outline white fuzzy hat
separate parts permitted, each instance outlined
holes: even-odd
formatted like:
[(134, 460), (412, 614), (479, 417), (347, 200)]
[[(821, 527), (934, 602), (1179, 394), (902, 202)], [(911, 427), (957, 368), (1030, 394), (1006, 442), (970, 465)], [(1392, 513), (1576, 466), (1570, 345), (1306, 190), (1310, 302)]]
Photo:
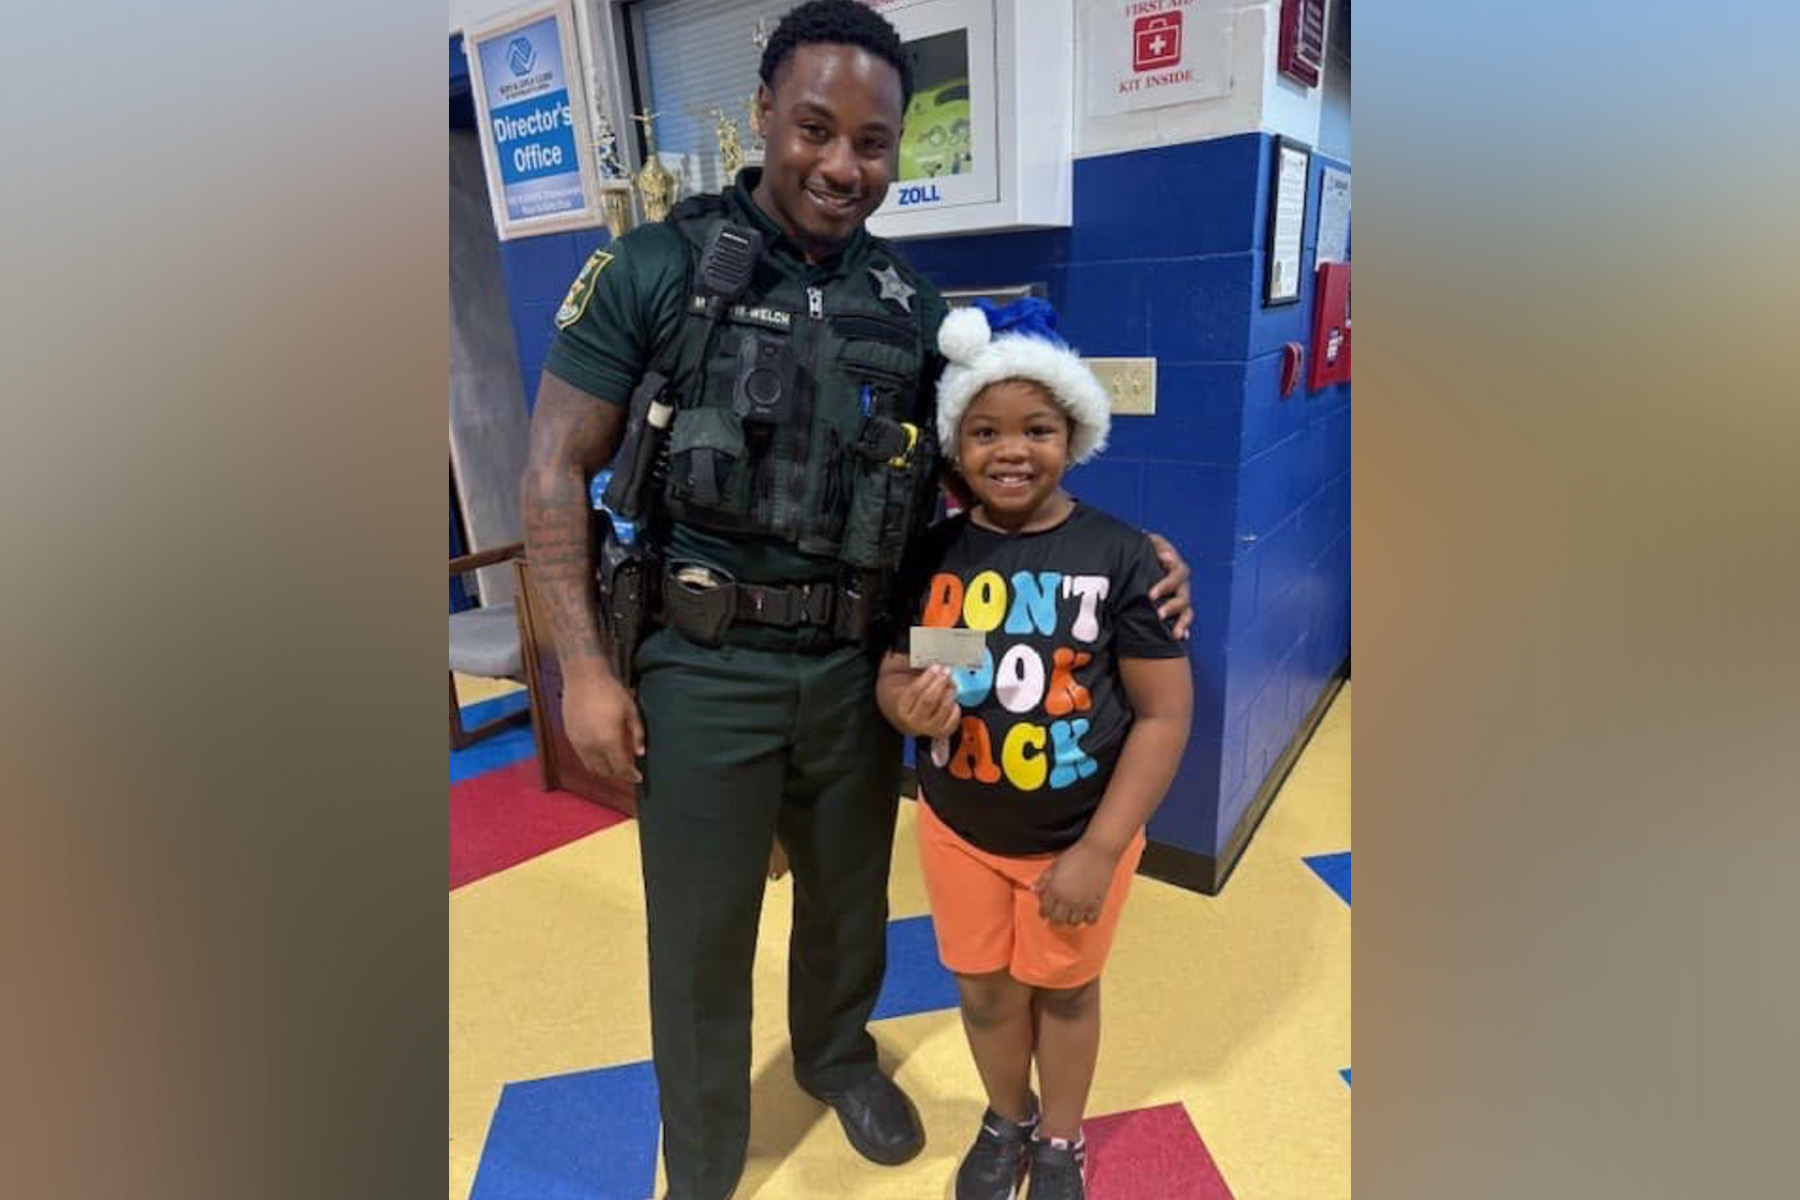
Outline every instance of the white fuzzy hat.
[(1045, 300), (1027, 297), (1002, 308), (980, 299), (971, 307), (952, 309), (940, 326), (937, 344), (948, 361), (938, 384), (937, 428), (943, 453), (952, 462), (957, 461), (959, 423), (971, 400), (986, 386), (1005, 379), (1025, 379), (1041, 384), (1055, 399), (1071, 420), (1070, 452), (1073, 465), (1085, 462), (1105, 448), (1110, 426), (1110, 400), (1093, 373), (1055, 332), (1055, 313)]

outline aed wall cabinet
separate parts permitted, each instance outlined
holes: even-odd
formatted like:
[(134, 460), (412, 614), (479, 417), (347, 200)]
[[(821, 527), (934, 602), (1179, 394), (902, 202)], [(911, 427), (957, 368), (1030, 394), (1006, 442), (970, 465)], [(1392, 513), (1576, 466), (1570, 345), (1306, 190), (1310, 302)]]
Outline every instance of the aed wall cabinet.
[(868, 221), (872, 233), (897, 239), (1031, 228), (1068, 227), (1072, 221), (1073, 65), (1073, 6), (1069, 4), (1004, 0), (873, 0), (869, 4), (896, 27), (914, 61), (915, 91), (907, 110), (895, 179), (883, 204)]

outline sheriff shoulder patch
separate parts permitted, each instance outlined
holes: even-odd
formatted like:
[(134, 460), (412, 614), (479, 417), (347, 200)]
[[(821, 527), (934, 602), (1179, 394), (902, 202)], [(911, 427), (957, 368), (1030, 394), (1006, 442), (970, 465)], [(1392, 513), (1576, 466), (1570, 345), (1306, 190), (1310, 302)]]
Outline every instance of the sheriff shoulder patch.
[(567, 328), (582, 316), (592, 294), (596, 278), (614, 259), (614, 255), (604, 250), (596, 250), (589, 258), (571, 286), (555, 316), (555, 323), (559, 329)]

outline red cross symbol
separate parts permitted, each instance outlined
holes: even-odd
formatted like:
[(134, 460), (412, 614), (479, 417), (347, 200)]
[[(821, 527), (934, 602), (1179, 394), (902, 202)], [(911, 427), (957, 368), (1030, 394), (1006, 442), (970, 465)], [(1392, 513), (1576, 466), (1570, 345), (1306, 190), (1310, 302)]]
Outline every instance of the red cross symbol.
[(1172, 66), (1180, 62), (1182, 14), (1176, 11), (1137, 18), (1133, 24), (1133, 70), (1138, 72)]

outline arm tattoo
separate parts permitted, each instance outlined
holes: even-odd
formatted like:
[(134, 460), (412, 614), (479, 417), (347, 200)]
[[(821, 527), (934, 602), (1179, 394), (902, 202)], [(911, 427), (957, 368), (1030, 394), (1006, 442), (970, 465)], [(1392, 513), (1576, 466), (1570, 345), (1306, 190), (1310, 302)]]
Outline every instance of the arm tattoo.
[(598, 615), (587, 479), (591, 472), (606, 464), (614, 453), (622, 414), (606, 403), (572, 389), (544, 387), (533, 415), (530, 457), (521, 491), (528, 560), (559, 657), (564, 663), (604, 658), (608, 646)]

